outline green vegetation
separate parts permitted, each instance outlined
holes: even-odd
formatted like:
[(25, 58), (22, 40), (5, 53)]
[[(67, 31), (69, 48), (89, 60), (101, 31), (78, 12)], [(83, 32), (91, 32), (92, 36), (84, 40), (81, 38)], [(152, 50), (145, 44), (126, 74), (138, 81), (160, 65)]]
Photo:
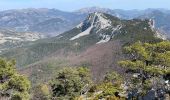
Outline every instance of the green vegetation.
[[(31, 96), (29, 94), (30, 84), (28, 80), (23, 76), (18, 74), (15, 69), (15, 61), (7, 61), (3, 59), (0, 59), (0, 75), (1, 79), (0, 82), (1, 96), (4, 97), (12, 98), (12, 100), (29, 100), (30, 96), (32, 100), (49, 100), (54, 99), (61, 100), (65, 99), (66, 100), (80, 100), (84, 99), (95, 100), (103, 99), (110, 100), (125, 100), (125, 98), (128, 98), (137, 100), (139, 96), (144, 97), (152, 88), (156, 91), (165, 87), (165, 84), (161, 81), (165, 75), (170, 74), (170, 41), (162, 41), (164, 42), (152, 43), (147, 43), (137, 42), (129, 46), (124, 47), (124, 52), (126, 55), (127, 59), (119, 62), (122, 67), (125, 67), (132, 77), (129, 76), (130, 80), (125, 80), (123, 76), (119, 75), (116, 71), (111, 71), (105, 74), (102, 81), (95, 83), (92, 80), (91, 73), (89, 69), (85, 66), (81, 67), (65, 67), (59, 70), (48, 62), (48, 67), (43, 67), (44, 68), (38, 67), (34, 71), (39, 71), (36, 75), (30, 76), (36, 79), (37, 75), (44, 77), (48, 74), (50, 77), (45, 81), (40, 81), (43, 83), (33, 87), (31, 92)], [(129, 97), (126, 95), (134, 91), (137, 90), (136, 94)], [(41, 72), (48, 70), (51, 70), (51, 73), (47, 72), (45, 76)], [(62, 60), (58, 62), (56, 60), (56, 66), (59, 64), (63, 64)], [(128, 87), (127, 91), (123, 86), (125, 82)], [(54, 63), (52, 59), (52, 63)], [(165, 93), (168, 91), (164, 91)]]
[(91, 79), (90, 70), (86, 67), (65, 67), (58, 71), (56, 75), (49, 83), (50, 84), (41, 84), (37, 86), (33, 89), (33, 96), (32, 100), (48, 100), (52, 99), (63, 100), (63, 99), (68, 100), (76, 100), (87, 99), (91, 100), (106, 99), (113, 98), (116, 100), (125, 100), (124, 97), (120, 97), (118, 94), (124, 90), (121, 87), (122, 81), (123, 83), (123, 78), (118, 74), (116, 72), (112, 71), (106, 74), (102, 82), (98, 83), (93, 83), (93, 81)]
[(47, 87), (49, 86), (45, 84), (41, 84), (37, 86), (33, 89), (33, 96), (32, 100), (50, 100), (51, 96), (49, 87)]
[[(29, 43), (28, 45), (25, 45), (19, 48), (17, 48), (11, 49), (0, 54), (3, 57), (16, 59), (17, 65), (17, 67), (21, 67), (29, 65), (37, 62), (42, 60), (45, 56), (51, 55), (62, 52), (63, 53), (62, 55), (66, 57), (71, 53), (79, 54), (80, 53), (85, 50), (89, 47), (95, 44), (100, 41), (102, 37), (99, 35), (108, 35), (112, 37), (112, 40), (119, 40), (124, 44), (130, 44), (135, 42), (139, 40), (143, 42), (154, 42), (161, 41), (161, 40), (155, 37), (155, 33), (151, 28), (149, 24), (149, 20), (136, 20), (138, 19), (132, 20), (121, 20), (113, 16), (106, 14), (104, 14), (106, 18), (106, 19), (111, 20), (111, 23), (113, 27), (104, 29), (101, 30), (96, 27), (95, 27), (91, 30), (90, 34), (79, 38), (72, 41), (70, 41), (71, 38), (82, 32), (83, 28), (88, 26), (84, 25), (83, 27), (78, 28), (74, 28), (71, 30), (59, 35), (60, 36), (45, 39), (41, 39), (37, 41)], [(121, 30), (117, 30), (113, 33), (112, 34), (113, 30), (112, 28), (116, 28), (118, 26), (122, 26)], [(96, 34), (97, 30), (100, 30), (100, 32)]]
[(134, 19), (132, 20), (127, 20), (129, 21), (124, 20), (125, 25), (124, 23), (120, 31), (118, 32), (117, 33), (113, 39), (119, 39), (125, 43), (126, 44), (130, 44), (134, 43), (138, 41), (145, 42), (156, 42), (163, 41), (155, 36), (156, 35), (156, 31), (154, 31), (152, 30), (150, 25), (148, 24), (149, 22), (149, 20), (144, 20)]
[(15, 68), (15, 61), (11, 60), (13, 61), (7, 61), (3, 59), (0, 59), (0, 99), (1, 97), (4, 98), (10, 98), (12, 100), (29, 100), (29, 94), (30, 84), (29, 80), (25, 77), (21, 75), (18, 73), (17, 72)]
[(48, 62), (44, 61), (37, 65), (33, 65), (32, 67), (29, 67), (22, 70), (29, 70), (29, 72), (25, 74), (30, 74), (29, 77), (29, 78), (31, 82), (33, 87), (39, 84), (40, 83), (45, 83), (47, 82), (56, 75), (56, 71), (61, 69), (63, 65), (64, 66), (68, 66), (68, 61), (64, 59), (49, 59), (51, 60), (46, 61)]
[(53, 97), (55, 97), (57, 99), (62, 99), (60, 100), (67, 99), (72, 99), (74, 100), (75, 97), (81, 94), (81, 92), (84, 86), (85, 86), (91, 83), (89, 72), (90, 71), (86, 68), (85, 68), (79, 67), (81, 68), (65, 68), (58, 72), (54, 80), (52, 80), (51, 85)]
[(137, 42), (130, 46), (128, 46), (124, 48), (124, 52), (127, 54), (128, 60), (120, 61), (119, 63), (121, 66), (126, 68), (130, 72), (134, 74), (134, 76), (130, 79), (132, 80), (131, 85), (132, 92), (135, 89), (137, 89), (139, 93), (139, 95), (143, 95), (147, 93), (149, 90), (153, 89), (156, 91), (160, 90), (158, 89), (162, 89), (166, 86), (164, 86), (164, 82), (160, 81), (164, 75), (169, 74), (170, 74), (170, 54), (169, 56), (170, 48), (170, 42), (168, 41), (165, 41), (161, 42), (152, 44), (146, 43)]
[[(18, 68), (29, 76), (30, 81), (34, 84), (32, 86), (31, 97), (29, 94), (30, 86), (30, 82), (23, 76), (16, 72), (15, 65), (14, 61), (7, 61), (3, 59), (0, 59), (0, 95), (4, 97), (10, 97), (14, 100), (28, 100), (30, 96), (32, 100), (48, 100), (52, 99), (63, 100), (79, 100), (83, 99), (96, 100), (102, 99), (111, 100), (123, 100), (128, 97), (127, 94), (136, 90), (137, 95), (133, 95), (131, 99), (138, 99), (139, 96), (143, 96), (148, 93), (151, 89), (157, 90), (156, 91), (165, 87), (164, 83), (161, 80), (165, 81), (163, 77), (170, 73), (170, 42), (166, 41), (160, 42), (162, 40), (155, 37), (156, 32), (152, 30), (149, 24), (149, 20), (121, 20), (112, 16), (106, 14), (107, 18), (111, 21), (114, 27), (110, 28), (102, 29), (98, 34), (98, 30), (95, 26), (91, 31), (90, 34), (71, 41), (70, 38), (82, 32), (82, 28), (75, 28), (56, 37), (35, 41), (21, 47), (12, 49), (1, 54), (3, 57), (16, 59)], [(95, 45), (103, 37), (99, 35), (110, 35), (113, 41), (109, 43), (117, 41), (118, 45), (126, 45), (123, 51), (128, 59), (119, 62), (119, 65), (127, 69), (128, 74), (129, 78), (119, 75), (116, 71), (111, 71), (107, 73), (102, 77), (100, 82), (95, 83), (92, 79), (90, 70), (86, 66), (94, 67), (96, 65), (92, 63), (98, 63), (100, 60), (102, 66), (98, 67), (97, 72), (91, 72), (99, 75), (98, 73), (107, 71), (99, 70), (106, 68), (106, 70), (111, 67), (115, 68), (118, 67), (117, 64), (111, 64), (107, 65), (106, 63), (107, 57), (109, 62), (113, 59), (114, 56), (108, 57), (107, 54), (102, 55), (100, 59), (93, 62), (86, 62), (89, 57), (93, 56), (93, 52), (99, 49), (91, 48), (95, 49), (92, 53), (88, 53), (83, 56), (84, 51), (88, 48)], [(122, 59), (121, 46), (120, 49), (114, 49), (120, 52), (114, 52), (120, 54), (115, 54), (115, 63), (120, 59)], [(80, 65), (75, 60), (77, 56), (79, 58), (84, 57), (80, 61), (83, 67), (76, 67)], [(112, 28), (116, 28), (117, 26), (121, 26), (121, 30), (117, 29), (114, 33)], [(117, 47), (109, 44), (108, 46), (112, 46), (110, 49)], [(98, 52), (96, 57), (96, 58), (103, 52)], [(61, 68), (64, 66), (77, 66), (75, 67), (69, 67)], [(106, 55), (106, 60), (102, 61), (105, 56)], [(128, 90), (125, 89), (125, 86), (128, 87)], [(93, 71), (97, 71), (93, 67)], [(72, 63), (70, 59), (73, 59)], [(140, 42), (136, 42), (139, 40)], [(21, 66), (25, 66), (24, 68)]]
[(112, 71), (108, 73), (106, 73), (106, 74), (103, 81), (100, 83), (96, 85), (94, 86), (96, 86), (96, 90), (94, 91), (100, 92), (102, 92), (98, 94), (93, 97), (94, 99), (95, 97), (95, 100), (101, 99), (103, 98), (108, 99), (115, 98), (115, 100), (124, 100), (124, 97), (120, 97), (119, 93), (120, 94), (122, 91), (123, 93), (123, 88), (121, 86), (122, 82), (123, 84), (123, 79), (120, 75), (113, 71)]

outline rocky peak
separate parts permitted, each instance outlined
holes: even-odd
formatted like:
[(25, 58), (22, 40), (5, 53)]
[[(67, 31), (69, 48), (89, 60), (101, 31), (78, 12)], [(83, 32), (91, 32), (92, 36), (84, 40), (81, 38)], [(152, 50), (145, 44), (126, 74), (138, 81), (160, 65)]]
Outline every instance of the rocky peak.
[(82, 23), (78, 25), (79, 29), (81, 26), (82, 30), (83, 31), (84, 31), (90, 27), (92, 26), (98, 29), (104, 29), (110, 27), (111, 27), (112, 22), (111, 22), (109, 18), (107, 18), (107, 16), (103, 13), (96, 12), (94, 13), (89, 14), (89, 15), (86, 20)]
[(71, 38), (70, 40), (74, 40), (80, 37), (91, 34), (98, 34), (96, 35), (102, 39), (103, 40), (98, 43), (102, 43), (110, 40), (113, 35), (115, 31), (119, 30), (121, 27), (120, 22), (119, 24), (117, 23), (112, 24), (114, 23), (112, 22), (116, 22), (118, 18), (112, 17), (114, 16), (109, 16), (108, 14), (97, 12), (93, 13), (89, 14), (89, 15), (86, 19), (86, 20), (81, 23), (77, 26), (78, 30), (79, 28), (80, 30), (82, 32), (77, 35)]

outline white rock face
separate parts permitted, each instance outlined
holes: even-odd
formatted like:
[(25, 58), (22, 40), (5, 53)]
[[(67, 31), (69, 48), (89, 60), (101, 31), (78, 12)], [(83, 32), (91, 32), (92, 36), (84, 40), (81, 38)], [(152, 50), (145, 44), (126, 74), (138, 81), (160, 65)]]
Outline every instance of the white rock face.
[(98, 18), (98, 22), (96, 22), (100, 24), (100, 29), (104, 29), (108, 27), (111, 27), (111, 21), (105, 18), (105, 16), (101, 13), (95, 13), (95, 14)]
[[(74, 40), (86, 35), (89, 35), (91, 31), (94, 27), (98, 29), (96, 33), (97, 33), (103, 29), (105, 29), (109, 27), (111, 27), (111, 21), (107, 19), (104, 15), (105, 14), (100, 13), (96, 13), (98, 12), (94, 13), (94, 16), (90, 16), (88, 20), (91, 21), (92, 21), (90, 27), (86, 29), (86, 30), (71, 38), (70, 40)], [(75, 27), (77, 28), (81, 28), (82, 27), (84, 23), (80, 23), (80, 24)], [(104, 41), (106, 41), (105, 39)]]
[(106, 35), (102, 37), (104, 37), (104, 38), (95, 44), (97, 44), (104, 43), (109, 41), (111, 39), (110, 35)]
[(82, 21), (80, 24), (75, 27), (77, 28), (81, 28), (83, 24)]
[[(93, 14), (88, 17), (88, 19), (87, 19), (83, 22), (76, 26), (76, 28), (82, 29), (83, 27), (87, 27), (87, 29), (80, 33), (70, 39), (70, 40), (74, 40), (79, 38), (90, 34), (92, 30), (96, 32), (93, 33), (96, 34), (102, 39), (95, 44), (97, 44), (104, 43), (110, 41), (113, 36), (114, 36), (115, 32), (121, 29), (122, 27), (122, 25), (113, 26), (112, 23), (112, 22), (109, 18), (108, 19), (106, 15), (102, 13), (97, 12)], [(109, 33), (106, 31), (110, 30), (111, 32)]]
[(96, 44), (104, 43), (109, 42), (112, 37), (113, 37), (115, 32), (121, 29), (123, 27), (120, 25), (116, 26), (118, 27), (112, 28), (112, 34), (110, 35), (105, 35), (101, 34), (102, 39), (98, 42)]
[(149, 24), (151, 29), (153, 29), (151, 30), (156, 32), (155, 37), (157, 37), (164, 40), (168, 40), (167, 39), (166, 35), (163, 34), (156, 30), (155, 25), (155, 21), (151, 19), (150, 19), (149, 23), (147, 24)]
[(157, 31), (156, 32), (156, 37), (161, 38), (159, 39), (167, 40), (167, 39), (166, 35), (163, 34)]
[[(74, 40), (83, 36), (88, 35), (89, 35), (91, 30), (92, 30), (95, 19), (95, 18), (94, 16), (92, 23), (90, 27), (81, 33), (80, 33), (77, 35), (71, 38), (70, 40)], [(76, 27), (79, 28), (83, 26), (83, 23), (81, 23)]]
[(90, 27), (86, 30), (84, 32), (80, 33), (77, 35), (71, 38), (70, 40), (74, 40), (83, 36), (88, 35), (89, 35), (91, 30), (93, 27), (92, 25), (91, 27)]

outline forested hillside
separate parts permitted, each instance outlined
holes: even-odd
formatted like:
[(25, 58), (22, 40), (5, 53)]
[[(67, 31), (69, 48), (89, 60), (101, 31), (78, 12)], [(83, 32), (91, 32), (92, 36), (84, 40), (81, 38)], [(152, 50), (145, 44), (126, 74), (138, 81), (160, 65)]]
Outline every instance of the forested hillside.
[[(29, 19), (24, 15), (29, 13), (31, 18), (40, 19), (36, 24), (34, 21), (25, 20), (30, 26), (29, 28), (37, 32), (45, 34), (46, 33), (60, 30), (71, 29), (54, 37), (42, 38), (40, 34), (34, 33), (27, 35), (26, 31), (15, 32), (17, 30), (12, 30), (9, 32), (5, 31), (1, 32), (5, 39), (9, 41), (9, 45), (17, 43), (17, 44), (10, 47), (4, 42), (0, 48), (7, 47), (0, 54), (1, 59), (0, 60), (0, 100), (10, 99), (11, 100), (156, 100), (169, 100), (170, 96), (170, 43), (166, 37), (158, 29), (159, 26), (155, 26), (155, 19), (145, 19), (138, 17), (140, 19), (131, 19), (129, 14), (129, 18), (122, 18), (119, 16), (115, 17), (112, 11), (108, 10), (104, 10), (105, 13), (92, 11), (88, 10), (87, 12), (83, 10), (71, 13), (61, 12), (54, 9), (24, 9), (26, 10), (15, 10), (16, 14), (20, 14), (23, 18)], [(19, 23), (18, 27), (11, 26), (11, 24), (7, 24), (11, 28), (16, 28), (23, 25), (25, 23)], [(21, 39), (8, 40), (10, 36), (17, 37)], [(57, 18), (58, 14), (62, 15), (63, 18)], [(79, 24), (73, 28), (72, 25), (76, 23)], [(13, 32), (9, 37), (5, 32), (10, 33)], [(4, 12), (4, 16), (11, 12), (11, 9), (8, 13)], [(131, 12), (136, 17), (138, 13)], [(86, 15), (88, 16), (84, 20), (80, 22)], [(71, 18), (77, 17), (78, 17), (71, 21)], [(27, 12), (23, 15), (23, 11)], [(37, 17), (33, 17), (34, 13)], [(17, 22), (21, 22), (18, 19)], [(1, 25), (3, 21), (1, 21), (0, 24)], [(24, 41), (28, 39), (30, 41)], [(11, 16), (16, 16), (12, 14)]]

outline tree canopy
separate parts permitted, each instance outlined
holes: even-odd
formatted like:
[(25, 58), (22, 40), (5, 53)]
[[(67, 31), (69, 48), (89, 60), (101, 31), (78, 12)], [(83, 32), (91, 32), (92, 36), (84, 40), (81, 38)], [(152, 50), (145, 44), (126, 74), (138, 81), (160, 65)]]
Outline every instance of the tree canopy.
[(170, 72), (170, 42), (166, 41), (164, 41), (162, 42), (153, 44), (145, 43), (138, 42), (130, 46), (125, 47), (124, 50), (124, 51), (127, 55), (129, 59), (127, 60), (121, 61), (118, 63), (122, 66), (127, 67), (130, 69), (136, 70), (138, 69), (149, 73), (165, 75), (163, 74), (169, 74)]
[(164, 87), (164, 83), (161, 81), (159, 81), (164, 79), (162, 77), (168, 74), (170, 74), (170, 42), (168, 41), (162, 41), (164, 42), (154, 43), (153, 44), (147, 43), (137, 42), (129, 46), (124, 47), (124, 52), (126, 55), (127, 59), (119, 62), (120, 65), (128, 70), (132, 70), (130, 72), (134, 74), (136, 74), (131, 78), (132, 80), (131, 84), (133, 84), (135, 85), (132, 85), (133, 91), (135, 87), (136, 88), (138, 92), (144, 94), (150, 90), (153, 89), (159, 91), (157, 90), (161, 90), (165, 91)]
[(84, 67), (76, 68), (67, 67), (63, 69), (58, 72), (55, 78), (56, 79), (53, 79), (51, 83), (51, 87), (53, 92), (53, 97), (60, 99), (73, 99), (77, 96), (80, 95), (83, 90), (84, 87), (90, 84), (91, 80), (90, 79), (89, 69), (88, 69)]
[(19, 74), (16, 70), (15, 66), (15, 62), (14, 60), (8, 61), (4, 59), (0, 59), (0, 97), (4, 97), (9, 98), (13, 100), (29, 100), (29, 95), (30, 83), (28, 79), (24, 76)]

